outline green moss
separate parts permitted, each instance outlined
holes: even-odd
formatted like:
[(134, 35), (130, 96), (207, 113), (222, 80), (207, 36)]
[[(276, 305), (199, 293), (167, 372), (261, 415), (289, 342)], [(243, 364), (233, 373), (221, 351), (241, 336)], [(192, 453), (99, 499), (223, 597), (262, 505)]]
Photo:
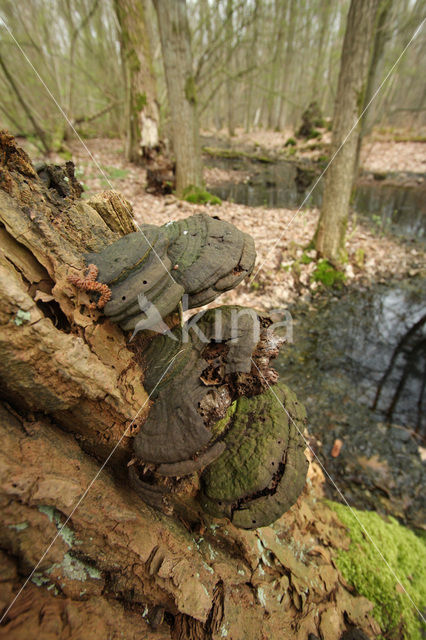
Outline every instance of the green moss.
[(58, 152), (62, 160), (63, 159), (65, 161), (71, 161), (73, 157), (71, 152), (69, 150), (62, 147)]
[(311, 279), (316, 282), (320, 282), (328, 287), (332, 287), (340, 284), (344, 282), (346, 278), (344, 274), (336, 269), (326, 260), (320, 260), (317, 265), (316, 268), (312, 274)]
[(365, 250), (361, 248), (358, 248), (355, 253), (355, 259), (357, 266), (361, 268), (364, 266), (365, 260)]
[(300, 260), (301, 263), (307, 265), (305, 264), (310, 264), (313, 260), (314, 259), (310, 257), (304, 252), (301, 257)]
[(397, 142), (414, 142), (425, 143), (426, 141), (426, 136), (424, 135), (409, 134), (405, 135), (395, 135), (394, 137), (394, 141)]
[[(355, 516), (350, 509), (343, 505), (335, 503), (328, 503), (336, 512), (344, 525), (348, 527), (351, 540), (351, 545), (348, 551), (338, 551), (337, 564), (345, 579), (356, 588), (359, 593), (372, 601), (375, 605), (373, 613), (387, 639), (422, 640), (421, 624), (410, 598), (421, 611), (426, 603), (426, 541), (390, 517), (386, 523), (377, 513), (353, 509)], [(371, 536), (386, 561), (398, 577), (409, 596), (398, 586), (398, 582), (364, 532), (362, 526)]]
[(312, 129), (309, 133), (308, 139), (312, 139), (317, 138), (322, 136), (321, 132), (315, 129)]
[(192, 185), (186, 187), (183, 193), (183, 200), (195, 204), (202, 204), (221, 205), (222, 202), (219, 197), (212, 194), (203, 188)]
[(285, 143), (284, 147), (295, 146), (297, 145), (296, 140), (292, 137), (289, 137)]
[(219, 437), (226, 429), (228, 425), (230, 420), (235, 413), (237, 405), (237, 403), (235, 400), (228, 409), (226, 414), (223, 418), (213, 425), (212, 429), (212, 433), (215, 438)]
[(364, 107), (365, 99), (366, 84), (365, 82), (360, 91), (358, 91), (357, 96), (357, 103), (358, 113), (360, 117)]
[(135, 50), (133, 49), (129, 52), (128, 57), (128, 64), (130, 71), (134, 74), (138, 74), (141, 70), (141, 64), (138, 56)]
[(186, 98), (190, 103), (195, 104), (196, 104), (197, 99), (196, 90), (196, 85), (194, 77), (192, 75), (187, 78), (185, 85), (185, 94)]
[(135, 108), (136, 112), (139, 112), (143, 110), (147, 103), (147, 98), (145, 93), (138, 93), (135, 97)]

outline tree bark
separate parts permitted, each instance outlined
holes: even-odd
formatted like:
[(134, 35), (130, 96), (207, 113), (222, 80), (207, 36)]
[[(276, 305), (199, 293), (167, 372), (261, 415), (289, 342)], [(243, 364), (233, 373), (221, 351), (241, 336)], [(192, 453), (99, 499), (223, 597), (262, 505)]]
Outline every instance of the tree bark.
[(227, 71), (226, 88), (227, 113), (228, 137), (235, 137), (234, 111), (235, 107), (234, 98), (234, 83), (232, 78), (233, 70), (233, 57), (232, 53), (233, 45), (233, 36), (234, 32), (233, 25), (233, 15), (234, 9), (233, 4), (233, 0), (227, 0), (226, 11), (226, 19), (227, 23), (226, 32), (226, 42), (228, 62), (229, 67)]
[(177, 0), (173, 2), (166, 0), (154, 0), (154, 5), (157, 13), (165, 72), (172, 129), (173, 148), (176, 161), (176, 194), (181, 197), (185, 189), (192, 186), (202, 187), (202, 165), (198, 123), (196, 87), (192, 66), (192, 59), (189, 27), (185, 0)]
[(159, 145), (159, 111), (156, 94), (156, 82), (153, 69), (151, 47), (146, 21), (146, 8), (144, 2), (137, 0), (115, 0), (115, 9), (121, 32), (121, 54), (126, 76), (127, 98), (127, 123), (126, 156), (131, 162), (139, 162), (144, 158), (149, 158)]
[(324, 67), (324, 59), (326, 36), (329, 32), (330, 26), (330, 19), (332, 6), (331, 3), (325, 3), (321, 5), (321, 24), (318, 44), (317, 57), (314, 68), (313, 77), (312, 97), (319, 103), (321, 108), (323, 108), (322, 103), (318, 96), (323, 93), (324, 77), (323, 71)]
[[(363, 110), (369, 104), (373, 96), (375, 89), (375, 82), (377, 75), (379, 64), (382, 59), (385, 46), (388, 36), (388, 29), (387, 22), (390, 10), (392, 7), (392, 0), (382, 0), (377, 11), (377, 23), (372, 56), (370, 62), (363, 106)], [(363, 115), (358, 139), (355, 166), (355, 176), (358, 172), (361, 147), (364, 136), (368, 133), (372, 125), (373, 119), (371, 109)]]
[(278, 107), (277, 126), (281, 129), (288, 125), (290, 106), (288, 100), (291, 90), (293, 78), (291, 71), (292, 62), (294, 50), (294, 36), (296, 20), (296, 10), (297, 8), (295, 0), (289, 0), (289, 5), (287, 9), (289, 13), (287, 33), (286, 44), (286, 48), (281, 85), (281, 94), (278, 103)]
[[(272, 526), (252, 531), (237, 530), (230, 522), (206, 516), (197, 526), (147, 507), (129, 485), (126, 469), (133, 434), (150, 409), (140, 367), (121, 330), (97, 311), (88, 312), (86, 293), (76, 294), (67, 276), (84, 268), (83, 253), (100, 249), (134, 228), (129, 204), (117, 193), (107, 192), (85, 203), (71, 186), (66, 196), (42, 183), (24, 152), (16, 147), (12, 137), (0, 131), (0, 227), (2, 251), (0, 255), (0, 430), (2, 445), (0, 453), (0, 570), (0, 637), (15, 640), (27, 638), (97, 639), (218, 640), (224, 637), (252, 640), (288, 637), (304, 640), (310, 632), (336, 640), (347, 625), (357, 625), (375, 638), (379, 629), (370, 616), (372, 604), (351, 594), (333, 563), (333, 551), (348, 544), (345, 530), (331, 510), (320, 499), (321, 472), (313, 464), (309, 482), (297, 504)], [(101, 474), (100, 468), (138, 411), (138, 417)], [(294, 549), (306, 549), (303, 561)], [(28, 575), (32, 579), (18, 595)]]
[(274, 7), (274, 14), (276, 22), (276, 27), (273, 35), (274, 41), (274, 51), (271, 63), (269, 82), (268, 109), (268, 119), (267, 123), (268, 129), (272, 130), (274, 127), (274, 122), (276, 127), (279, 128), (279, 123), (275, 121), (276, 93), (277, 79), (279, 71), (278, 65), (283, 44), (283, 35), (285, 23), (284, 17), (285, 11), (287, 7), (282, 3), (280, 3), (276, 0)]
[(318, 254), (338, 266), (345, 257), (345, 235), (349, 210), (349, 205), (353, 182), (358, 138), (360, 127), (359, 123), (346, 141), (344, 140), (356, 122), (362, 110), (374, 27), (379, 0), (351, 0), (342, 52), (338, 85), (333, 118), (332, 155), (340, 149), (326, 173), (323, 202), (316, 234), (316, 247)]
[[(252, 27), (253, 31), (251, 41), (246, 53), (246, 65), (248, 68), (251, 61), (252, 52), (256, 50), (259, 32), (258, 31), (258, 21), (260, 0), (254, 0)], [(251, 131), (253, 122), (252, 110), (253, 96), (254, 72), (250, 72), (248, 80), (246, 103), (246, 113), (245, 132), (247, 133)]]

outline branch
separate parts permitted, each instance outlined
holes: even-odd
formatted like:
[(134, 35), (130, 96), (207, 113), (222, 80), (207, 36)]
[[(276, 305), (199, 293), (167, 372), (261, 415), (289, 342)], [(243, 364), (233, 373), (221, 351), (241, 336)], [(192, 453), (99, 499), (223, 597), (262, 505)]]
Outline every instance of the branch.
[(83, 116), (79, 117), (74, 120), (74, 124), (88, 123), (93, 121), (98, 118), (104, 115), (117, 106), (122, 104), (125, 102), (122, 100), (116, 100), (108, 105), (97, 112), (89, 116)]
[(30, 108), (24, 99), (17, 86), (13, 78), (5, 64), (0, 53), (0, 65), (8, 82), (25, 112), (28, 118), (32, 124), (36, 133), (41, 141), (46, 153), (50, 153), (50, 147), (48, 143), (44, 132), (41, 128), (36, 121), (33, 116)]

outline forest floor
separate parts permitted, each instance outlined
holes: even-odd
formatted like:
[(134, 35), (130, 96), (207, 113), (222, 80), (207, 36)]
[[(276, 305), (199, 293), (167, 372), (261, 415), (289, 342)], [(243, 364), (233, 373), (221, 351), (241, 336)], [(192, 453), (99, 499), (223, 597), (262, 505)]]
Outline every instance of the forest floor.
[[(123, 141), (114, 139), (92, 139), (85, 141), (86, 149), (76, 140), (70, 147), (78, 179), (83, 183), (85, 190), (84, 198), (89, 198), (98, 191), (112, 188), (121, 192), (131, 203), (138, 223), (163, 224), (170, 220), (180, 219), (202, 211), (206, 211), (232, 223), (252, 236), (256, 242), (257, 260), (254, 274), (259, 270), (255, 280), (242, 283), (239, 287), (221, 297), (220, 303), (236, 303), (266, 310), (289, 304), (301, 298), (308, 301), (322, 289), (321, 283), (314, 280), (312, 275), (316, 264), (310, 261), (315, 252), (303, 249), (311, 242), (316, 227), (319, 211), (315, 208), (296, 210), (280, 208), (251, 207), (225, 201), (220, 206), (196, 205), (181, 201), (172, 196), (156, 196), (145, 193), (146, 170), (128, 162), (123, 156)], [(372, 282), (385, 282), (392, 278), (400, 279), (417, 275), (425, 269), (424, 249), (416, 243), (408, 243), (382, 234), (379, 230), (364, 224), (354, 214), (349, 221), (347, 236), (348, 261), (345, 267), (346, 284), (367, 286)], [(418, 171), (425, 167), (426, 144), (413, 142), (383, 142), (371, 143), (367, 140), (365, 147), (368, 151), (366, 168), (390, 166), (401, 170)], [(223, 178), (223, 169), (205, 168), (205, 179), (208, 188)], [(263, 144), (277, 144), (278, 134), (263, 132), (259, 138)], [(49, 160), (64, 162), (60, 157)]]

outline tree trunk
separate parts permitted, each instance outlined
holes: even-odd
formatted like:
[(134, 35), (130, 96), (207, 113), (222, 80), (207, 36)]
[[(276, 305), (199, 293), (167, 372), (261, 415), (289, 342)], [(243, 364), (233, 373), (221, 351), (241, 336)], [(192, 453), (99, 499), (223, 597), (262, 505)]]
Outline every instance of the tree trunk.
[[(373, 637), (379, 631), (369, 615), (372, 603), (352, 595), (333, 564), (333, 550), (348, 545), (345, 529), (320, 497), (320, 470), (312, 465), (309, 482), (297, 504), (272, 526), (250, 531), (237, 529), (228, 521), (207, 516), (196, 526), (176, 516), (167, 516), (145, 505), (129, 485), (126, 470), (132, 438), (149, 411), (140, 368), (121, 330), (97, 311), (88, 312), (86, 293), (76, 293), (67, 276), (82, 269), (84, 252), (98, 250), (134, 228), (129, 206), (119, 194), (106, 192), (89, 201), (79, 201), (72, 173), (68, 173), (69, 192), (60, 194), (54, 186), (48, 189), (35, 172), (27, 156), (15, 146), (12, 137), (0, 131), (0, 228), (2, 252), (0, 256), (0, 378), (2, 382), (0, 408), (0, 474), (1, 638), (80, 639), (218, 640), (224, 637), (248, 640), (292, 638), (304, 640), (310, 632), (337, 639), (346, 625), (358, 625)], [(100, 474), (100, 468), (130, 424), (134, 425)]]
[(279, 98), (278, 107), (277, 126), (281, 129), (287, 126), (289, 117), (290, 103), (288, 102), (288, 98), (291, 92), (293, 77), (291, 70), (294, 48), (294, 37), (296, 18), (296, 12), (297, 6), (295, 0), (289, 0), (289, 6), (287, 9), (289, 13), (287, 33), (285, 59), (284, 58), (283, 71), (281, 85), (281, 95)]
[(192, 57), (190, 43), (190, 35), (185, 0), (176, 0), (172, 2), (165, 0), (154, 0), (154, 5), (157, 13), (165, 72), (172, 129), (173, 146), (176, 162), (176, 194), (181, 197), (185, 189), (191, 186), (202, 187), (202, 164), (198, 125), (196, 89), (192, 66)]
[[(387, 22), (390, 10), (392, 6), (392, 0), (381, 0), (377, 15), (377, 24), (374, 42), (373, 51), (370, 62), (365, 94), (364, 98), (363, 109), (368, 105), (372, 98), (375, 90), (375, 82), (377, 75), (379, 64), (383, 56), (384, 49), (388, 36), (388, 31)], [(371, 128), (371, 123), (373, 122), (372, 109), (369, 109), (362, 117), (357, 146), (357, 152), (355, 164), (355, 176), (358, 172), (361, 147), (364, 136), (368, 133)]]
[[(284, 20), (284, 14), (286, 7), (283, 3), (280, 3), (276, 0), (274, 6), (274, 15), (276, 22), (275, 31), (273, 35), (274, 43), (274, 51), (270, 67), (268, 104), (268, 122), (267, 126), (270, 131), (274, 128), (275, 118), (276, 99), (277, 87), (277, 79), (279, 71), (279, 61), (283, 42)], [(276, 123), (276, 128), (279, 128), (279, 122)]]
[(332, 155), (340, 149), (326, 173), (323, 202), (316, 234), (316, 249), (320, 255), (336, 265), (340, 265), (345, 255), (345, 235), (349, 210), (349, 205), (353, 182), (358, 138), (360, 127), (359, 123), (346, 141), (344, 140), (356, 122), (362, 109), (369, 63), (373, 32), (379, 0), (352, 0), (348, 15), (342, 54), (338, 85), (333, 118)]
[(233, 36), (234, 32), (233, 25), (233, 0), (227, 0), (226, 11), (226, 19), (227, 23), (226, 30), (226, 41), (228, 64), (226, 84), (227, 117), (228, 133), (229, 137), (235, 137), (235, 124), (234, 126), (235, 108), (234, 83), (232, 77), (234, 64), (232, 51), (233, 47)]
[(318, 45), (317, 56), (314, 67), (313, 78), (312, 95), (317, 102), (321, 105), (321, 100), (317, 98), (322, 92), (325, 79), (323, 71), (324, 67), (324, 55), (325, 51), (326, 35), (330, 33), (330, 18), (332, 6), (331, 3), (325, 3), (321, 5), (321, 24)]
[[(256, 0), (253, 9), (253, 19), (252, 24), (253, 32), (251, 42), (247, 48), (246, 57), (246, 66), (249, 67), (252, 57), (252, 52), (256, 51), (258, 36), (258, 25), (260, 0)], [(248, 79), (248, 82), (246, 104), (246, 113), (245, 132), (248, 133), (251, 131), (253, 123), (252, 107), (253, 97), (254, 72), (250, 72)]]
[(133, 162), (139, 162), (144, 158), (151, 159), (153, 152), (159, 147), (159, 112), (156, 94), (156, 82), (152, 65), (151, 45), (146, 20), (146, 6), (141, 0), (115, 0), (115, 9), (121, 32), (121, 54), (126, 75), (127, 97), (127, 124), (126, 157)]

